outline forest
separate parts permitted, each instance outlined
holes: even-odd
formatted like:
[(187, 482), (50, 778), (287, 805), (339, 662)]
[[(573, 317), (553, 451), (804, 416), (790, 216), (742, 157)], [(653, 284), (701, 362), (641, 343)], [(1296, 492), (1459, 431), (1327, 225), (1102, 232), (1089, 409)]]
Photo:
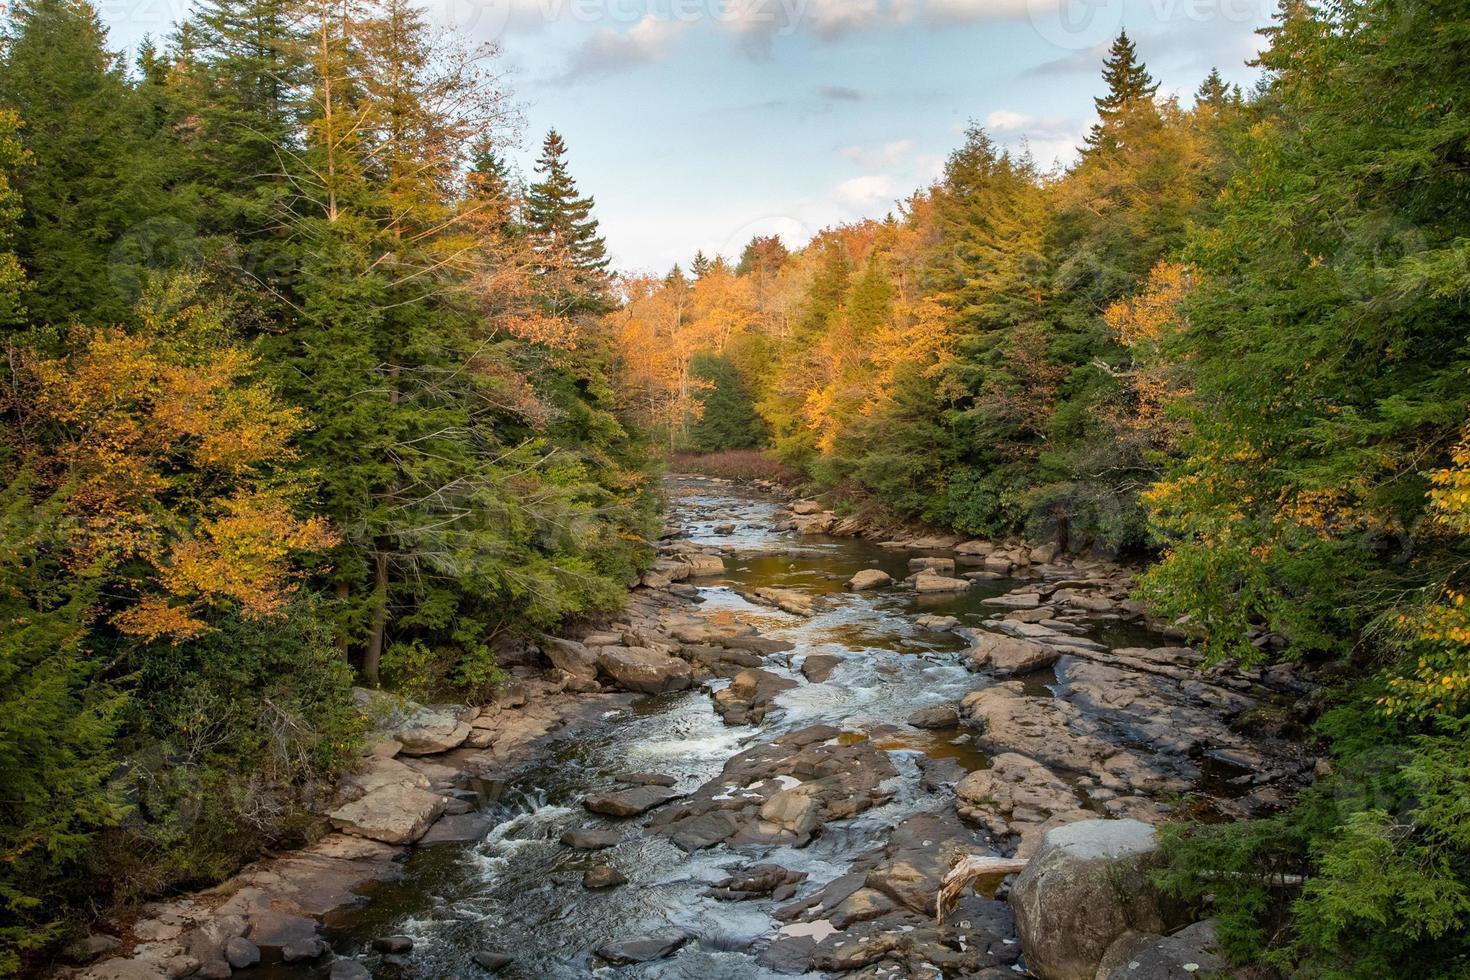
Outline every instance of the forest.
[[(0, 48), (0, 510), (0, 975), (40, 972), (105, 911), (222, 880), (259, 853), (309, 836), (315, 804), (358, 757), (363, 723), (352, 688), (381, 686), (428, 700), (484, 696), (503, 679), (496, 660), (577, 618), (615, 610), (655, 553), (662, 460), (777, 477), (853, 512), (971, 535), (1034, 540), (1147, 565), (1138, 597), (1191, 634), (1211, 660), (1255, 671), (1280, 660), (1307, 663), (1325, 684), (1315, 727), (1294, 736), (1326, 745), (1333, 762), (1304, 796), (1265, 820), (1166, 825), (1167, 885), (1185, 897), (1213, 896), (1231, 957), (1291, 977), (1466, 976), (1470, 963), (1470, 14), (1459, 0), (1288, 0), (1267, 32), (1258, 85), (1245, 92), (1210, 74), (1189, 98), (1166, 97), (1124, 33), (1099, 67), (1097, 119), (1073, 165), (1049, 172), (972, 125), (932, 185), (915, 190), (890, 217), (827, 228), (803, 244), (756, 236), (739, 256), (703, 256), (658, 276), (612, 270), (594, 211), (554, 130), (524, 180), (506, 162), (520, 110), (494, 55), (433, 28), (411, 0), (206, 0), (162, 43), (123, 60), (88, 0), (18, 0)], [(1306, 876), (1296, 892), (1269, 883), (1283, 874)]]

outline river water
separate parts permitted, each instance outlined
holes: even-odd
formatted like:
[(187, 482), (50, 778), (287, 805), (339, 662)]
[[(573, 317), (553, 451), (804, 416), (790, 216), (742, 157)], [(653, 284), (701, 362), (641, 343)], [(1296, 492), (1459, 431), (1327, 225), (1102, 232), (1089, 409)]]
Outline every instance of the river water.
[[(758, 625), (763, 635), (792, 642), (792, 652), (767, 656), (766, 669), (800, 681), (757, 728), (724, 726), (704, 689), (643, 698), (558, 742), (551, 760), (505, 783), (481, 786), (480, 804), (495, 824), (480, 842), (419, 847), (410, 854), (402, 880), (376, 887), (370, 903), (331, 922), (330, 937), (339, 955), (358, 956), (378, 977), (483, 977), (472, 954), (494, 948), (516, 958), (499, 976), (522, 978), (586, 977), (749, 978), (772, 976), (751, 954), (777, 930), (772, 901), (721, 902), (700, 895), (712, 883), (751, 861), (771, 861), (809, 874), (808, 888), (843, 874), (852, 859), (882, 841), (886, 829), (935, 798), (918, 790), (918, 754), (953, 757), (969, 770), (987, 764), (961, 729), (918, 731), (901, 725), (918, 708), (955, 701), (984, 682), (960, 664), (961, 637), (916, 626), (920, 613), (952, 615), (973, 626), (990, 614), (980, 601), (1015, 587), (1013, 580), (983, 581), (962, 595), (919, 596), (908, 590), (844, 591), (844, 581), (859, 569), (877, 567), (903, 579), (910, 554), (850, 538), (803, 538), (772, 532), (774, 502), (709, 480), (676, 479), (668, 484), (672, 522), (687, 529), (694, 543), (716, 545), (725, 553), (726, 576), (699, 582), (704, 614), (733, 616)], [(856, 732), (897, 723), (900, 732), (879, 737), (898, 770), (891, 803), (829, 826), (807, 848), (714, 848), (687, 855), (663, 836), (643, 832), (636, 819), (618, 822), (587, 814), (578, 803), (584, 793), (611, 787), (614, 772), (652, 770), (678, 777), (678, 790), (691, 791), (717, 774), (729, 758), (750, 745), (822, 721)], [(671, 929), (697, 937), (672, 958), (622, 969), (598, 964), (591, 951), (605, 942), (637, 938)], [(776, 585), (828, 595), (827, 610), (806, 620), (747, 601), (736, 590)], [(618, 825), (625, 839), (613, 849), (588, 853), (563, 847), (557, 839), (569, 827)], [(373, 938), (403, 934), (415, 945), (404, 966), (384, 965), (369, 947)], [(824, 683), (808, 683), (796, 670), (805, 654), (837, 654), (843, 662)], [(611, 863), (629, 883), (603, 892), (583, 889), (583, 870)], [(325, 971), (279, 967), (272, 975), (298, 978)], [(1141, 638), (1121, 633), (1096, 636), (1115, 646)], [(1029, 685), (1041, 694), (1048, 677), (1042, 674)], [(714, 527), (731, 522), (736, 533), (717, 535)]]

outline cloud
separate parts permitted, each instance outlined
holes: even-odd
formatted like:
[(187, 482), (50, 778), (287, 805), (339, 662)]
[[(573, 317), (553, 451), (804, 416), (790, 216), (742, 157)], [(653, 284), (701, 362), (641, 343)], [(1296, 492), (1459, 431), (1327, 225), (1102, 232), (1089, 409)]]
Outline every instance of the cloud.
[(895, 181), (891, 176), (883, 174), (861, 176), (843, 181), (834, 188), (833, 197), (842, 208), (854, 216), (870, 216), (876, 211), (885, 211), (890, 208), (896, 197)]
[(823, 85), (818, 87), (818, 95), (822, 98), (829, 101), (862, 101), (864, 97), (863, 93), (857, 89), (841, 85)]
[(1014, 151), (1029, 151), (1041, 166), (1064, 165), (1074, 159), (1085, 132), (1085, 127), (1076, 120), (1064, 117), (1046, 116), (1034, 116), (1007, 109), (997, 109), (985, 117), (985, 128), (1001, 144)]
[(891, 167), (910, 154), (914, 148), (914, 142), (905, 138), (887, 143), (878, 148), (867, 148), (859, 146), (849, 146), (841, 148), (838, 152), (843, 156), (870, 168)]
[(686, 29), (688, 24), (647, 15), (626, 32), (619, 32), (610, 28), (603, 28), (587, 39), (570, 54), (564, 76), (567, 80), (599, 77), (619, 73), (662, 59), (671, 41)]
[(1023, 20), (1034, 13), (1049, 10), (1056, 6), (1055, 0), (927, 0), (923, 8), (923, 18), (932, 25), (946, 25), (1007, 20)]
[(875, 26), (884, 19), (884, 11), (880, 9), (878, 0), (806, 0), (802, 16), (814, 33), (823, 40), (831, 40)]
[(1029, 68), (1021, 73), (1021, 78), (1042, 78), (1060, 75), (1087, 74), (1100, 74), (1110, 43), (1104, 42), (1081, 49), (1064, 56)]

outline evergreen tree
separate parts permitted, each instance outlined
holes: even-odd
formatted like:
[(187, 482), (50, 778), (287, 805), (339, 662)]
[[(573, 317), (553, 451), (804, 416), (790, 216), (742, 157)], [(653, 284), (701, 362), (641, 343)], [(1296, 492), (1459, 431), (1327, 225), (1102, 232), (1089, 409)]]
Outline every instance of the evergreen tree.
[(1129, 113), (1150, 107), (1159, 86), (1138, 58), (1135, 46), (1124, 30), (1112, 42), (1104, 67), (1103, 78), (1109, 89), (1102, 97), (1093, 97), (1099, 121), (1093, 125), (1086, 138), (1085, 152), (1116, 148), (1118, 144), (1118, 130)]
[(75, 317), (95, 322), (122, 321), (133, 304), (138, 268), (160, 260), (144, 225), (164, 215), (187, 227), (190, 216), (187, 202), (167, 195), (171, 150), (150, 117), (150, 108), (126, 80), (122, 60), (106, 49), (106, 33), (88, 0), (24, 0), (13, 10), (0, 66), (0, 104), (18, 113), (22, 122), (21, 139), (33, 162), (14, 178), (25, 207), (15, 236), (15, 250), (34, 288), (29, 308), (38, 322), (63, 324)]
[(698, 354), (693, 357), (690, 370), (693, 376), (710, 384), (697, 397), (704, 409), (689, 431), (690, 444), (699, 452), (712, 452), (729, 449), (749, 449), (764, 445), (768, 435), (765, 422), (756, 411), (752, 396), (730, 359), (709, 354)]
[(558, 275), (565, 285), (555, 299), (557, 311), (567, 313), (602, 311), (607, 307), (609, 284), (607, 270), (609, 261), (593, 210), (594, 198), (580, 195), (566, 164), (566, 145), (554, 128), (546, 134), (535, 170), (541, 177), (528, 188), (525, 204), (525, 219), (529, 234), (546, 273)]
[(696, 253), (691, 264), (691, 270), (693, 277), (697, 280), (703, 278), (710, 270), (711, 266), (711, 262), (700, 249)]
[[(300, 151), (299, 122), (302, 111), (308, 41), (302, 21), (304, 6), (297, 0), (206, 0), (175, 34), (171, 45), (176, 65), (171, 82), (191, 116), (190, 176), (206, 199), (200, 213), (211, 230), (249, 239), (260, 237), (278, 227), (283, 206), (295, 191), (291, 181), (295, 158)], [(253, 255), (251, 260), (258, 265), (265, 256)]]

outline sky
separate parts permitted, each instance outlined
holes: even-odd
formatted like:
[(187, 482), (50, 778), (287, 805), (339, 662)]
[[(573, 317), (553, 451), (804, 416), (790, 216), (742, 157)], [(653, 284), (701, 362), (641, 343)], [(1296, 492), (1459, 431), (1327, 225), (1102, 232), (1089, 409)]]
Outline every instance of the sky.
[[(554, 126), (567, 142), (569, 166), (582, 191), (591, 195), (616, 269), (661, 272), (701, 251), (736, 258), (752, 235), (776, 233), (794, 247), (826, 225), (886, 215), (907, 195), (934, 180), (970, 122), (983, 126), (995, 141), (1018, 150), (1026, 146), (1042, 166), (1067, 165), (1091, 122), (1106, 48), (1121, 27), (1126, 29), (1162, 90), (1187, 102), (1211, 66), (1244, 88), (1257, 76), (1248, 63), (1262, 46), (1257, 30), (1271, 21), (1275, 0), (421, 0), (429, 20), (470, 44), (492, 44), (523, 121), (517, 134), (506, 134), (508, 157), (529, 177), (544, 132)], [(145, 34), (163, 38), (188, 9), (188, 0), (98, 0), (114, 48), (131, 49)]]

